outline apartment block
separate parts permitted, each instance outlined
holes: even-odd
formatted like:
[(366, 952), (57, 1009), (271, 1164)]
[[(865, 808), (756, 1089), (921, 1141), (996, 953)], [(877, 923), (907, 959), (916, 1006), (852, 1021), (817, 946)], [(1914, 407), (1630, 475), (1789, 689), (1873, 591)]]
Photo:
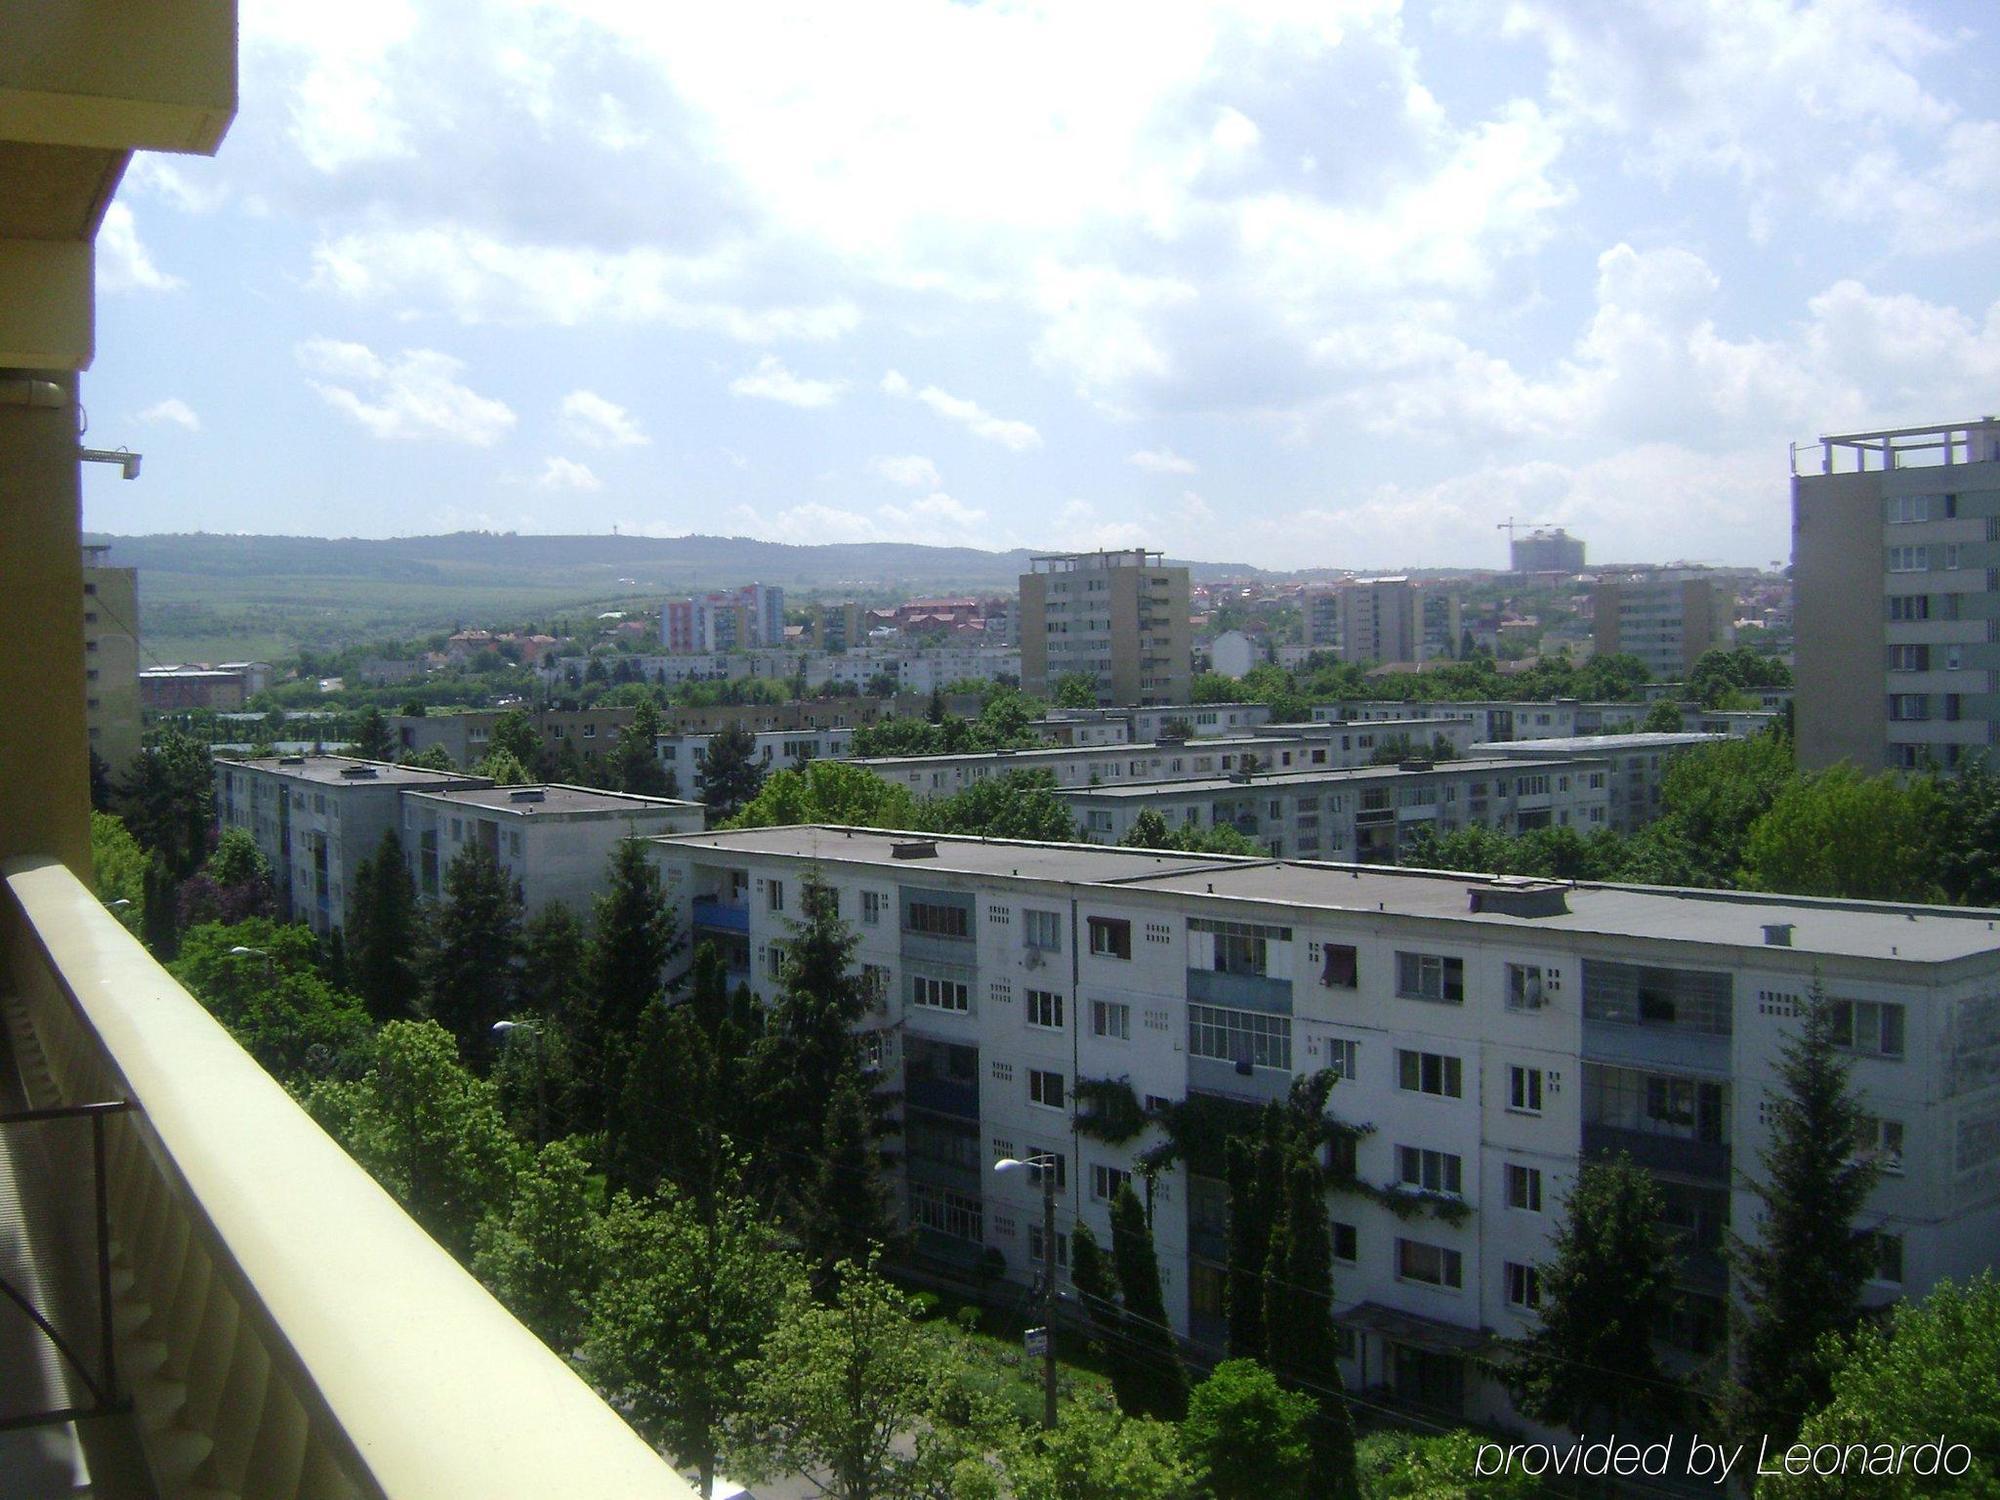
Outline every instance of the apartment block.
[(1515, 573), (1551, 573), (1569, 575), (1581, 572), (1586, 567), (1584, 539), (1569, 535), (1562, 527), (1551, 530), (1536, 530), (1525, 536), (1514, 536), (1510, 543), (1510, 568)]
[(1995, 675), (2000, 672), (2000, 418), (1974, 422), (1823, 438), (1818, 473), (1794, 473), (1792, 497), (1796, 626), (1796, 743), (1801, 766), (1819, 769), (1845, 760), (1865, 770), (1959, 765), (1969, 757), (1991, 754), (2000, 718)]
[(1094, 681), (1100, 705), (1167, 705), (1187, 702), (1191, 681), (1191, 644), (1188, 569), (1166, 566), (1163, 554), (1141, 549), (1034, 557), (1030, 572), (1019, 577), (1021, 674), (1024, 690), (1045, 697), (1066, 674), (1080, 674)]
[[(852, 728), (761, 730), (753, 733), (753, 757), (768, 771), (796, 768), (813, 759), (843, 757), (851, 750)], [(703, 767), (715, 732), (678, 732), (660, 735), (656, 742), (660, 762), (675, 776), (681, 789), (690, 796), (699, 796), (705, 786)]]
[[(1633, 732), (1646, 720), (1655, 700), (1638, 703), (1555, 701), (1355, 700), (1313, 707), (1315, 719), (1361, 723), (1382, 720), (1471, 719), (1476, 743), (1567, 738)], [(1746, 736), (1768, 729), (1782, 710), (1767, 707), (1754, 710), (1705, 710), (1694, 704), (1683, 704), (1681, 732)], [(1779, 705), (1789, 696), (1789, 690), (1776, 690), (1764, 695)]]
[[(1421, 586), (1404, 576), (1359, 580), (1337, 585), (1323, 598), (1310, 591), (1305, 609), (1308, 646), (1337, 651), (1343, 661), (1405, 664), (1457, 656), (1463, 619), (1458, 596), (1447, 591)], [(1333, 620), (1330, 638), (1325, 630), (1325, 616), (1330, 607)]]
[(778, 587), (758, 583), (688, 598), (666, 601), (662, 606), (661, 641), (669, 654), (711, 653), (780, 648), (784, 645), (784, 590)]
[(619, 841), (641, 836), (698, 831), (705, 827), (705, 810), (701, 803), (558, 785), (451, 787), (434, 790), (407, 790), (401, 794), (401, 841), (412, 879), (421, 898), (439, 900), (445, 868), (467, 847), (482, 845), (521, 889), (524, 912), (532, 916), (553, 902), (563, 903), (587, 926), (593, 918), (594, 898), (606, 890), (609, 862)]
[(1156, 812), (1173, 830), (1227, 827), (1259, 844), (1273, 856), (1389, 864), (1401, 862), (1422, 828), (1442, 833), (1473, 825), (1513, 834), (1546, 827), (1573, 827), (1584, 834), (1611, 826), (1608, 766), (1598, 759), (1525, 757), (1518, 760), (1458, 760), (1338, 769), (1279, 770), (1176, 781), (1135, 782), (1064, 790), (1086, 841), (1121, 843), (1144, 812)]
[[(809, 870), (829, 884), (882, 1001), (864, 1027), (883, 1082), (902, 1091), (905, 1152), (898, 1185), (920, 1256), (964, 1269), (997, 1252), (1009, 1280), (1026, 1285), (1039, 1265), (1039, 1186), (989, 1170), (996, 1159), (1047, 1152), (1058, 1158), (1059, 1257), (1076, 1222), (1108, 1235), (1108, 1197), (1163, 1131), (1114, 1142), (1094, 1132), (1078, 1084), (1120, 1082), (1142, 1106), (1199, 1097), (1257, 1108), (1307, 1072), (1336, 1071), (1329, 1113), (1357, 1127), (1350, 1165), (1360, 1190), (1328, 1195), (1346, 1381), (1463, 1420), (1506, 1419), (1509, 1403), (1481, 1358), (1531, 1329), (1562, 1200), (1583, 1161), (1623, 1150), (1657, 1176), (1681, 1241), (1676, 1314), (1663, 1336), (1689, 1359), (1714, 1353), (1725, 1328), (1727, 1235), (1757, 1233), (1749, 1180), (1766, 1145), (1780, 1053), (1815, 982), (1829, 995), (1869, 1128), (1857, 1145), (1885, 1167), (1858, 1225), (1875, 1237), (1870, 1302), (1887, 1302), (1985, 1267), (2000, 1218), (2000, 960), (1988, 912), (1547, 882), (804, 827), (690, 835), (654, 842), (653, 852), (698, 941), (714, 941), (766, 997)], [(1226, 1336), (1227, 1191), (1214, 1170), (1179, 1161), (1148, 1184), (1165, 1300), (1175, 1331), (1218, 1353)]]
[(407, 791), (491, 787), (487, 779), (330, 755), (288, 755), (215, 764), (216, 813), (221, 830), (239, 828), (248, 832), (271, 865), (281, 915), (307, 923), (321, 935), (346, 926), (346, 901), (360, 863), (375, 856), (385, 834), (401, 828), (401, 797)]
[(142, 747), (140, 688), (139, 612), (136, 569), (108, 565), (105, 546), (85, 546), (83, 576), (83, 610), (85, 666), (85, 724), (91, 750), (116, 773), (123, 772)]
[(1300, 601), (1302, 616), (1304, 645), (1311, 651), (1337, 652), (1341, 649), (1340, 606), (1338, 589), (1332, 587), (1316, 587), (1305, 590)]
[(1098, 744), (1151, 742), (1180, 737), (1191, 739), (1221, 737), (1255, 729), (1271, 721), (1270, 705), (1263, 702), (1232, 702), (1185, 705), (1084, 709), (1053, 709), (1031, 727), (1051, 744)]
[(951, 795), (987, 779), (1016, 771), (1049, 772), (1058, 788), (1084, 788), (1100, 784), (1205, 778), (1242, 771), (1367, 766), (1385, 752), (1428, 751), (1440, 741), (1454, 753), (1462, 753), (1471, 742), (1469, 721), (1433, 720), (1418, 724), (1385, 723), (1365, 726), (1330, 724), (1265, 725), (1249, 733), (1205, 739), (1073, 744), (1034, 749), (948, 754), (853, 758), (849, 762), (920, 795)]
[(1702, 572), (1674, 569), (1601, 578), (1592, 590), (1593, 646), (1598, 655), (1627, 654), (1638, 658), (1656, 680), (1682, 680), (1705, 651), (1730, 648), (1734, 641), (1735, 590), (1732, 581)]
[(1608, 775), (1609, 808), (1608, 825), (1615, 832), (1629, 833), (1660, 816), (1665, 774), (1677, 758), (1699, 748), (1725, 742), (1731, 737), (1725, 733), (1649, 733), (1639, 732), (1479, 744), (1468, 753), (1475, 757), (1531, 760), (1549, 757), (1571, 757), (1601, 762)]

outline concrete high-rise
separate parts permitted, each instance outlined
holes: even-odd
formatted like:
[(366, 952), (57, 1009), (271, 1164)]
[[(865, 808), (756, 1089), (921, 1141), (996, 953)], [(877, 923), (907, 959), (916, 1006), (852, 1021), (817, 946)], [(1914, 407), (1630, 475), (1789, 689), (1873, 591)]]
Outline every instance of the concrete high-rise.
[(107, 566), (104, 546), (86, 546), (83, 572), (85, 669), (85, 720), (91, 750), (115, 773), (122, 772), (137, 754), (142, 742), (139, 677), (139, 622), (136, 568)]
[(1401, 576), (1362, 580), (1340, 585), (1333, 591), (1330, 610), (1322, 600), (1312, 600), (1306, 609), (1308, 645), (1323, 646), (1328, 624), (1332, 626), (1332, 645), (1347, 662), (1416, 663), (1456, 655), (1461, 627), (1460, 603), (1456, 595), (1420, 586)]
[(1793, 545), (1796, 633), (1796, 746), (1800, 765), (1814, 769), (1846, 761), (1866, 770), (1955, 765), (1993, 745), (2000, 712), (1994, 681), (2000, 662), (2000, 417), (1972, 422), (1822, 438), (1818, 471), (1793, 477)]
[(1020, 576), (1020, 620), (1023, 687), (1032, 694), (1049, 695), (1063, 676), (1074, 673), (1092, 678), (1100, 705), (1146, 705), (1187, 703), (1191, 689), (1190, 577), (1187, 568), (1166, 566), (1162, 553), (1136, 549), (1032, 557), (1030, 572)]
[(1681, 680), (1706, 650), (1727, 648), (1733, 643), (1734, 588), (1724, 580), (1696, 570), (1672, 569), (1601, 579), (1592, 590), (1594, 649), (1598, 655), (1625, 654), (1638, 658), (1656, 681)]
[(1513, 537), (1510, 546), (1510, 566), (1515, 573), (1552, 573), (1573, 574), (1585, 568), (1585, 544), (1583, 539), (1571, 536), (1562, 528), (1551, 530), (1537, 530), (1524, 537)]

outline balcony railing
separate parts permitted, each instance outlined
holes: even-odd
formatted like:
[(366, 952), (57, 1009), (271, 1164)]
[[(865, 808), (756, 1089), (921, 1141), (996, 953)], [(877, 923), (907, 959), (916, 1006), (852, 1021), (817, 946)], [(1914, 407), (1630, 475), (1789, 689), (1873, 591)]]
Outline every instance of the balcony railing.
[(1656, 1134), (1586, 1121), (1583, 1127), (1584, 1155), (1591, 1157), (1611, 1156), (1622, 1152), (1630, 1155), (1636, 1165), (1668, 1176), (1726, 1183), (1730, 1180), (1731, 1154), (1729, 1145)]
[(737, 933), (747, 933), (749, 929), (749, 912), (746, 904), (726, 902), (714, 896), (696, 896), (691, 903), (691, 920), (694, 927)]
[(0, 927), (13, 989), (0, 1003), (34, 1107), (124, 1099), (132, 1108), (106, 1118), (108, 1202), (115, 1263), (117, 1368), (159, 1493), (275, 1497), (410, 1497), (685, 1496), (694, 1492), (583, 1381), (498, 1304), (329, 1138), (58, 862), (35, 857), (7, 864)]

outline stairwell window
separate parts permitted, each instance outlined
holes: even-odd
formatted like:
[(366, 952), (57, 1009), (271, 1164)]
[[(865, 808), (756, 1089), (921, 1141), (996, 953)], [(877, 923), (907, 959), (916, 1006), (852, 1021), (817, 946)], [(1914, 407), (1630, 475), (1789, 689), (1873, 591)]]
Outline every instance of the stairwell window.
[(1130, 920), (1092, 916), (1087, 919), (1090, 953), (1095, 956), (1104, 956), (1129, 961), (1132, 954), (1132, 934)]
[(1396, 1272), (1398, 1279), (1422, 1283), (1438, 1287), (1457, 1289), (1462, 1287), (1462, 1255), (1457, 1250), (1424, 1242), (1398, 1238), (1396, 1242)]
[(1066, 1076), (1059, 1072), (1030, 1069), (1028, 1073), (1028, 1087), (1030, 1103), (1049, 1108), (1060, 1109), (1064, 1107), (1066, 1096)]
[(1889, 1058), (1901, 1058), (1904, 1054), (1905, 1039), (1904, 1006), (1895, 1003), (1857, 1000), (1833, 1000), (1834, 1044), (1844, 1049), (1868, 1055)]

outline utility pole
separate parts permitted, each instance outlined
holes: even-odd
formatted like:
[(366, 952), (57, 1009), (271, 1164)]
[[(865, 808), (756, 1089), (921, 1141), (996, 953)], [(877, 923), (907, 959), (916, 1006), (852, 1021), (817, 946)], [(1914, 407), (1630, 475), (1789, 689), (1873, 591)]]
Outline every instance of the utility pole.
[(1045, 1430), (1053, 1430), (1057, 1424), (1057, 1366), (1054, 1327), (1057, 1309), (1056, 1158), (1048, 1153), (1024, 1160), (1003, 1158), (993, 1166), (996, 1173), (1006, 1173), (1018, 1170), (1036, 1170), (1040, 1172), (1043, 1191), (1043, 1291), (1044, 1325), (1041, 1331), (1042, 1343), (1044, 1401), (1043, 1424)]

